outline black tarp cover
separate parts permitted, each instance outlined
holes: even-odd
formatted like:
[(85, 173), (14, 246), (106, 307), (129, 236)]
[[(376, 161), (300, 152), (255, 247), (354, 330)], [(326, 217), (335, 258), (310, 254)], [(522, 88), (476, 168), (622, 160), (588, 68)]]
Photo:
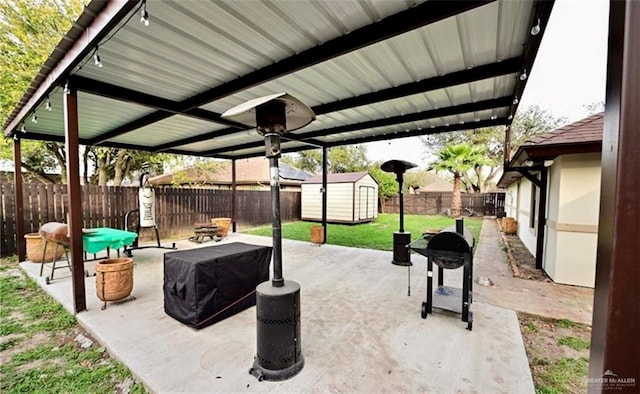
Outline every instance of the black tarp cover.
[(269, 268), (272, 251), (272, 247), (237, 243), (164, 253), (164, 309), (168, 315), (191, 327), (201, 328), (222, 320), (256, 304), (255, 288), (258, 284), (269, 280)]

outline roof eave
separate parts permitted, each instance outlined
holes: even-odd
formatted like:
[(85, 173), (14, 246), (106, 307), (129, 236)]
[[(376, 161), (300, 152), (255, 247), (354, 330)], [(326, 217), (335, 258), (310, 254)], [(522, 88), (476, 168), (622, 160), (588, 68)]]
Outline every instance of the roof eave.
[(533, 161), (532, 166), (543, 165), (544, 160), (552, 160), (559, 156), (570, 154), (591, 153), (597, 153), (602, 151), (602, 141), (589, 141), (587, 142), (566, 144), (568, 143), (556, 144), (524, 145), (520, 146), (509, 163), (498, 182), (497, 186), (505, 188), (523, 176), (514, 169), (525, 166), (525, 162), (529, 160)]
[(92, 0), (84, 9), (80, 17), (76, 20), (71, 28), (54, 49), (34, 79), (3, 127), (5, 136), (9, 136), (17, 130), (18, 125), (37, 104), (45, 98), (55, 86), (61, 85), (64, 79), (83, 58), (111, 31), (113, 26), (117, 24), (138, 4), (138, 0)]

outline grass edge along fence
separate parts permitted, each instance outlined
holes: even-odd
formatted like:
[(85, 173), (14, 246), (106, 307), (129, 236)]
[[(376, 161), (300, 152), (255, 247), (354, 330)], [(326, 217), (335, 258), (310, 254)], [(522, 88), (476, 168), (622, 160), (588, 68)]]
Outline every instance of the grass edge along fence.
[[(232, 217), (232, 191), (215, 189), (159, 187), (155, 188), (156, 218), (161, 239), (185, 236), (193, 233), (193, 223), (198, 222), (207, 222), (213, 217)], [(107, 227), (124, 229), (124, 217), (127, 212), (138, 208), (138, 187), (82, 185), (82, 204), (83, 228)], [(58, 222), (65, 222), (69, 211), (68, 197), (66, 185), (61, 185), (34, 183), (23, 183), (25, 234), (37, 232), (42, 224), (53, 221)], [(270, 191), (251, 190), (237, 190), (236, 221), (239, 229), (272, 223)], [(15, 184), (7, 182), (0, 182), (0, 250), (2, 255), (12, 254), (17, 252), (16, 235), (16, 209), (14, 189)], [(281, 217), (283, 221), (300, 220), (301, 193), (297, 192), (282, 191), (280, 196), (281, 200)], [(142, 229), (141, 237), (153, 235), (152, 229)], [(129, 223), (129, 231), (135, 231), (135, 227)]]

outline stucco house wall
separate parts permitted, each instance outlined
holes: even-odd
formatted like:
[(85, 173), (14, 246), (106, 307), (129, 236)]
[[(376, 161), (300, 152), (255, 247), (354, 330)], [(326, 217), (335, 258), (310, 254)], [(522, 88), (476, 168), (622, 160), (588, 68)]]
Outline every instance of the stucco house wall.
[[(537, 189), (530, 181), (525, 178), (521, 178), (520, 180), (511, 184), (507, 189), (505, 207), (506, 216), (515, 218), (517, 222), (517, 233), (522, 242), (531, 253), (535, 255), (536, 251), (536, 234), (535, 227), (530, 227), (531, 223), (530, 221), (532, 213), (531, 211), (532, 191), (532, 187), (534, 187), (537, 201), (539, 197)], [(537, 217), (535, 222), (534, 226), (537, 226)]]
[[(555, 282), (594, 288), (600, 198), (602, 137), (605, 114), (601, 112), (559, 128), (531, 138), (518, 147), (497, 185), (508, 190), (505, 202), (507, 215), (518, 219), (518, 236), (536, 258), (536, 265), (544, 270)], [(546, 194), (545, 227), (539, 228), (530, 221), (532, 213), (536, 219), (541, 212), (539, 206), (532, 210), (533, 205), (539, 205), (540, 187), (532, 194), (532, 183), (528, 179), (547, 172), (547, 185), (539, 185)], [(541, 242), (536, 242), (538, 237), (545, 237)], [(532, 205), (532, 195), (536, 199)]]
[(545, 271), (555, 282), (590, 287), (595, 286), (595, 269), (600, 192), (601, 165), (600, 154), (596, 153), (566, 155), (556, 158), (550, 172), (550, 180), (548, 214), (545, 244)]

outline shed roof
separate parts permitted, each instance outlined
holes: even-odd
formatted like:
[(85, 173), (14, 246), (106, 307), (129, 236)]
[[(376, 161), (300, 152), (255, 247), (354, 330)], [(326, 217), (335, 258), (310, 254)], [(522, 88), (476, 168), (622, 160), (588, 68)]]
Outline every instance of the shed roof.
[[(528, 79), (519, 77), (530, 71), (554, 3), (550, 1), (421, 1), (352, 0), (338, 1), (218, 1), (212, 2), (146, 1), (151, 23), (146, 27), (139, 22), (141, 2), (122, 0), (92, 0), (66, 37), (60, 42), (4, 126), (5, 134), (27, 139), (64, 141), (63, 87), (78, 91), (79, 137), (80, 144), (233, 159), (264, 155), (263, 137), (243, 126), (221, 118), (220, 113), (251, 98), (287, 91), (312, 107), (317, 117), (310, 125), (285, 135), (283, 152), (383, 140), (510, 123)], [(97, 51), (104, 65), (101, 69), (92, 64)], [(539, 24), (541, 31), (537, 36), (530, 33), (532, 26)], [(51, 101), (52, 111), (45, 110), (46, 101)], [(28, 121), (35, 112), (39, 123)]]
[[(357, 182), (369, 174), (368, 172), (354, 172), (350, 173), (339, 173), (327, 174), (327, 183), (353, 183)], [(322, 184), (322, 175), (317, 175), (311, 177), (302, 183), (304, 184)], [(376, 180), (372, 177), (371, 178), (375, 180)]]
[(525, 162), (529, 162), (527, 167), (542, 166), (544, 161), (566, 154), (602, 152), (602, 138), (604, 123), (604, 112), (601, 112), (557, 129), (529, 139), (519, 147), (507, 167), (513, 171), (505, 171), (498, 183), (498, 187), (506, 187), (523, 176), (514, 170), (519, 167), (525, 166)]

